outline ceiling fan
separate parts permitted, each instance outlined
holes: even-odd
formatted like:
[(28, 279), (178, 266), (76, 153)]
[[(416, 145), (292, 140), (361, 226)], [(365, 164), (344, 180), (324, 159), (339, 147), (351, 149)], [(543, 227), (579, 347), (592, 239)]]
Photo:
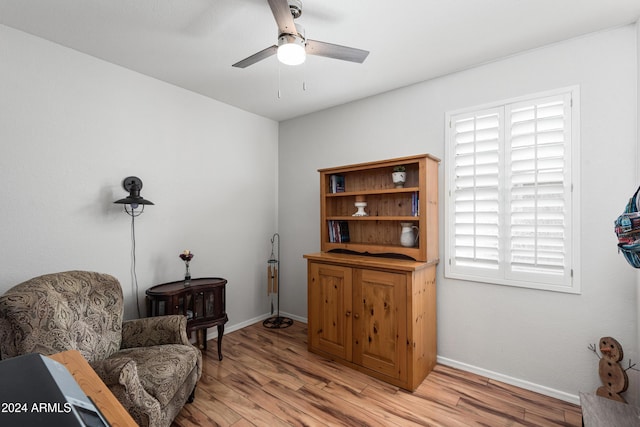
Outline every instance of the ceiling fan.
[(234, 64), (233, 67), (245, 68), (271, 56), (277, 54), (279, 61), (288, 65), (298, 65), (304, 62), (307, 54), (328, 57), (362, 64), (370, 52), (363, 50), (305, 38), (304, 28), (293, 21), (302, 14), (302, 0), (267, 0), (271, 9), (278, 27), (278, 44), (266, 48)]

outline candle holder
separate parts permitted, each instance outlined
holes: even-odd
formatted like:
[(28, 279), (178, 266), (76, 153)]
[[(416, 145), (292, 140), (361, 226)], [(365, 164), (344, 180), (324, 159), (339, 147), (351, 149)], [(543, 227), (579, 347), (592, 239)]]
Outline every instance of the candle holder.
[(360, 195), (355, 197), (355, 202), (354, 204), (357, 209), (357, 213), (356, 211), (352, 216), (368, 216), (364, 209), (367, 205), (366, 199), (365, 196)]
[(193, 253), (188, 250), (185, 250), (178, 256), (184, 261), (186, 270), (185, 269), (185, 274), (184, 285), (186, 286), (190, 286), (191, 279), (190, 266), (190, 262), (194, 255)]

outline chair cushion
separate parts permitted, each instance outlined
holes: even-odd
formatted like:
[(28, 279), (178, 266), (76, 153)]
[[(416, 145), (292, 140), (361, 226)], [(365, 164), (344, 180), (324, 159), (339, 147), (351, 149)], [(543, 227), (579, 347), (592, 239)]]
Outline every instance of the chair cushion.
[(149, 347), (140, 347), (121, 350), (110, 357), (109, 360), (120, 359), (128, 359), (136, 361), (139, 380), (146, 391), (158, 400), (163, 407), (168, 404), (182, 385), (183, 381), (194, 368), (198, 360), (199, 349), (191, 345), (175, 344), (169, 344)]

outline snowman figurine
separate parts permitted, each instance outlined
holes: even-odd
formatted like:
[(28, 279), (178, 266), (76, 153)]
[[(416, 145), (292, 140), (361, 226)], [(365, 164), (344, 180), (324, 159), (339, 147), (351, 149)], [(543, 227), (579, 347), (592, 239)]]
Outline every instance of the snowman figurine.
[(622, 347), (614, 338), (608, 337), (602, 337), (599, 343), (599, 349), (602, 356), (599, 363), (599, 375), (603, 385), (597, 389), (596, 394), (599, 396), (614, 400), (619, 402), (626, 403), (624, 398), (620, 394), (627, 390), (628, 386), (628, 375), (619, 363), (623, 358), (623, 351)]

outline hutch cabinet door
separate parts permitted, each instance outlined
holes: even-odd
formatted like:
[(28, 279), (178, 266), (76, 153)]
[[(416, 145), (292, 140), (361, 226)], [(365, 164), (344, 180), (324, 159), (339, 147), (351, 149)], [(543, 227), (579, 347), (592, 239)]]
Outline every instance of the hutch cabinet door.
[(353, 269), (348, 267), (330, 265), (318, 263), (309, 263), (308, 305), (308, 326), (309, 342), (313, 348), (336, 356), (346, 360), (351, 360), (352, 354), (352, 275)]
[(353, 354), (353, 362), (362, 366), (397, 379), (403, 380), (407, 379), (407, 341), (406, 312), (407, 300), (406, 296), (407, 280), (405, 274), (363, 269), (354, 269), (353, 318), (354, 343)]

